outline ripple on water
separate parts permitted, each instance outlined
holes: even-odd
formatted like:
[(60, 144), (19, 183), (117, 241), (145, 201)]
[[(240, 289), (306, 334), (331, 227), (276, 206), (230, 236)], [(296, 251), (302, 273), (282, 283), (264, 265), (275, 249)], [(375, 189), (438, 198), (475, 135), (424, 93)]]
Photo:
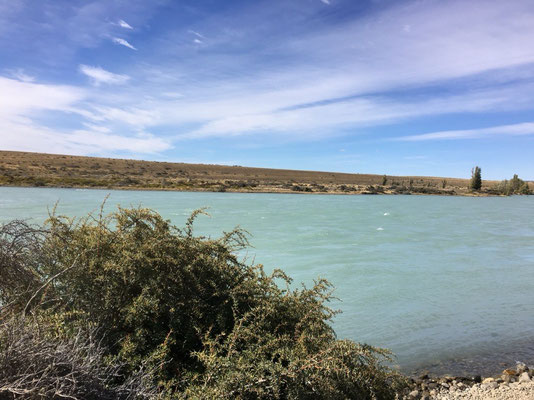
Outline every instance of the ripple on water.
[(266, 271), (281, 267), (293, 278), (296, 286), (302, 281), (309, 285), (319, 276), (329, 279), (336, 287), (334, 295), (342, 300), (331, 304), (344, 312), (333, 321), (338, 336), (390, 348), (397, 354), (399, 364), (407, 369), (436, 364), (435, 371), (459, 371), (484, 363), (506, 362), (511, 358), (525, 361), (534, 360), (534, 314), (531, 306), (534, 302), (534, 197), (490, 198), (473, 198), (426, 196), (306, 196), (298, 195), (121, 191), (15, 188), (0, 188), (0, 221), (22, 218), (41, 223), (47, 216), (47, 206), (52, 206), (59, 200), (58, 213), (81, 215), (97, 210), (109, 192), (106, 210), (112, 210), (119, 204), (153, 208), (178, 226), (183, 225), (193, 210), (208, 206), (211, 218), (199, 216), (195, 224), (195, 234), (216, 237), (238, 225), (250, 232), (253, 248), (241, 253), (265, 265)]

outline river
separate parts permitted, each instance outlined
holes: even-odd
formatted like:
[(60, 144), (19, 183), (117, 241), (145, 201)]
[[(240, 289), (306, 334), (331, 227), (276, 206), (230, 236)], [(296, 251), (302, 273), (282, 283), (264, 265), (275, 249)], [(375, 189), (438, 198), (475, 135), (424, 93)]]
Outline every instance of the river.
[(424, 368), (437, 373), (491, 372), (500, 361), (512, 362), (516, 359), (534, 362), (534, 196), (496, 197), (386, 196), (366, 196), (128, 191), (0, 187), (0, 223), (19, 218), (41, 224), (56, 202), (58, 214), (81, 216), (97, 210), (107, 195), (106, 210), (113, 211), (117, 205), (150, 207), (180, 227), (194, 209), (207, 206), (210, 217), (199, 216), (196, 225), (196, 233), (215, 237), (237, 225), (251, 233), (251, 248), (241, 254), (251, 262), (263, 264), (267, 270), (282, 268), (298, 283), (312, 284), (315, 278), (324, 277), (334, 284), (336, 299), (330, 304), (343, 312), (333, 321), (337, 336), (389, 348), (397, 355), (397, 364), (407, 372)]

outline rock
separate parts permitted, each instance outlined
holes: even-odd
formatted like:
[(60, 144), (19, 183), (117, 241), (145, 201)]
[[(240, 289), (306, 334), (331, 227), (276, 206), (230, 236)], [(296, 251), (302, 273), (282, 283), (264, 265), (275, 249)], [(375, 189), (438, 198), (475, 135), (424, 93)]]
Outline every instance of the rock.
[(518, 382), (521, 383), (526, 383), (531, 382), (531, 379), (526, 371), (519, 376)]
[(525, 363), (520, 362), (516, 362), (516, 366), (517, 374), (519, 375), (529, 370), (529, 369)]
[(427, 385), (428, 389), (433, 390), (431, 389), (436, 389), (438, 386), (438, 384), (434, 382), (432, 382)]
[(496, 389), (499, 386), (497, 382), (493, 381), (489, 381), (481, 384), (481, 388), (485, 389), (486, 390)]
[(495, 381), (494, 378), (488, 377), (489, 378), (485, 378), (482, 382), (484, 384), (490, 383)]
[(480, 375), (475, 375), (477, 376), (472, 377), (472, 380), (476, 383), (481, 383), (482, 379)]
[(503, 371), (503, 375), (507, 375), (512, 376), (518, 375), (517, 374), (516, 370), (512, 369), (506, 369)]
[(450, 385), (448, 383), (444, 382), (440, 384), (442, 385), (441, 386), (448, 389), (449, 387), (450, 389)]
[(501, 379), (502, 379), (504, 383), (510, 383), (512, 380), (511, 376), (507, 374), (503, 374), (501, 377)]
[(421, 380), (425, 380), (429, 379), (429, 377), (428, 373), (426, 373), (422, 375), (418, 378)]
[(419, 395), (419, 391), (417, 390), (413, 390), (415, 391), (410, 392), (408, 396), (411, 398), (417, 398)]

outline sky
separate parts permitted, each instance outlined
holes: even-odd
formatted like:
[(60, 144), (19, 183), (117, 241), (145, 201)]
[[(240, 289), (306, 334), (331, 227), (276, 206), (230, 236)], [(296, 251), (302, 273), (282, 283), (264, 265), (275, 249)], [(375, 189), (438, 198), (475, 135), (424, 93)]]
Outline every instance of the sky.
[(469, 177), (473, 166), (481, 166), (483, 179), (506, 179), (517, 173), (523, 179), (534, 180), (534, 2), (530, 0), (438, 0), (94, 0), (0, 0), (0, 150), (11, 150), (166, 161), (379, 174)]

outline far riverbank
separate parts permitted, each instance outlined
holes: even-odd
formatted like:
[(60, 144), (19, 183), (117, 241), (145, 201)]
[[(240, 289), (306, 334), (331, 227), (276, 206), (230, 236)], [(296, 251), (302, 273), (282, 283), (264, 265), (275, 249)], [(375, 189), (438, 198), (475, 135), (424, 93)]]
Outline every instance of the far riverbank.
[(495, 189), (498, 182), (483, 180), (481, 190), (474, 192), (469, 189), (469, 179), (445, 177), (402, 176), (371, 174), (276, 169), (218, 165), (177, 163), (46, 154), (4, 151), (0, 151), (0, 186), (23, 187), (86, 188), (98, 189), (182, 191), (207, 192), (260, 193), (344, 194), (359, 195), (386, 194), (396, 195), (401, 194), (407, 195), (411, 194), (457, 196), (491, 196), (501, 194)]

